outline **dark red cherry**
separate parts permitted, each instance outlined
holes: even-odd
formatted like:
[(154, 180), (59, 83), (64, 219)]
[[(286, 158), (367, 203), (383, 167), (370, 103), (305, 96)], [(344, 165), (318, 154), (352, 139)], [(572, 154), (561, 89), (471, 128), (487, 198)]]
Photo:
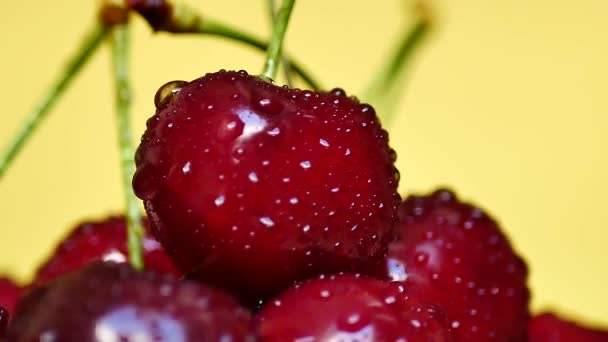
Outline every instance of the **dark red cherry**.
[(169, 275), (160, 276), (149, 272), (136, 272), (125, 263), (94, 262), (74, 272), (67, 274), (44, 286), (36, 288), (20, 301), (6, 334), (8, 341), (149, 341), (153, 342), (174, 341), (255, 341), (254, 329), (251, 314), (231, 297), (217, 290), (196, 283), (179, 282)]
[(399, 201), (394, 155), (389, 146), (387, 134), (380, 125), (373, 109), (345, 96), (344, 91), (316, 92), (279, 87), (243, 72), (220, 71), (203, 77), (185, 85), (167, 101), (156, 101), (163, 104), (149, 121), (136, 155), (137, 170), (133, 182), (136, 194), (144, 200), (154, 234), (184, 272), (195, 272), (197, 277), (232, 291), (249, 302), (276, 294), (297, 280), (302, 280), (323, 272), (346, 271), (363, 271), (379, 262), (384, 256), (396, 222)]
[(8, 325), (9, 319), (9, 315), (8, 310), (0, 306), (0, 340), (4, 335), (5, 331)]
[(437, 306), (410, 296), (401, 287), (374, 279), (346, 274), (315, 279), (296, 286), (267, 303), (256, 317), (259, 337), (265, 342), (294, 341), (388, 341), (429, 342), (443, 342), (450, 341), (441, 308)]
[(447, 190), (439, 190), (427, 196), (411, 196), (404, 201), (400, 209), (399, 240), (390, 246), (386, 265), (389, 276), (404, 286), (410, 294), (441, 305), (445, 310), (450, 331), (457, 341), (526, 341), (529, 316), (529, 292), (527, 286), (527, 268), (495, 221), (480, 209), (459, 200), (454, 193)]
[[(112, 216), (101, 220), (84, 222), (75, 227), (60, 243), (46, 261), (39, 267), (34, 280), (34, 284), (42, 284), (97, 260), (117, 262), (126, 262), (128, 258), (126, 239), (126, 220), (124, 216)], [(146, 235), (143, 240), (144, 254), (146, 269), (155, 271), (160, 273), (181, 274), (175, 267), (159, 243), (149, 234), (147, 219), (143, 220)]]

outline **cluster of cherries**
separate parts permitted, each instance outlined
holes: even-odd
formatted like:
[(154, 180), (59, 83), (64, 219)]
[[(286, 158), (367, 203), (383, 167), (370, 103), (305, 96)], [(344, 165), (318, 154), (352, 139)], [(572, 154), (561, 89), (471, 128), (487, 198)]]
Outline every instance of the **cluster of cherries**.
[(39, 269), (31, 285), (21, 288), (6, 279), (0, 282), (0, 340), (15, 341), (443, 341), (608, 341), (608, 332), (585, 328), (547, 313), (532, 318), (528, 306), (527, 269), (495, 221), (482, 210), (458, 199), (452, 191), (441, 189), (425, 196), (411, 196), (402, 200), (397, 191), (399, 174), (394, 165), (396, 157), (372, 107), (338, 89), (322, 93), (281, 87), (245, 72), (220, 71), (189, 82), (173, 82), (162, 90), (155, 115), (150, 118), (136, 155), (137, 171), (133, 180), (134, 191), (144, 202), (147, 214), (144, 250), (146, 272), (135, 271), (127, 262), (125, 217), (114, 217), (77, 226)]
[[(244, 71), (221, 71), (190, 81), (173, 81), (160, 88), (155, 99), (156, 113), (150, 118), (135, 157), (134, 192), (143, 202), (147, 215), (141, 219), (146, 231), (140, 242), (144, 253), (139, 255), (132, 241), (127, 242), (127, 220), (123, 215), (81, 224), (68, 235), (40, 267), (31, 283), (22, 287), (6, 278), (0, 279), (0, 341), (15, 342), (114, 341), (321, 342), (471, 342), (484, 341), (515, 342), (608, 341), (608, 332), (581, 326), (550, 314), (530, 315), (526, 264), (516, 253), (495, 221), (479, 208), (459, 200), (453, 192), (442, 188), (427, 195), (402, 198), (398, 193), (399, 173), (395, 166), (396, 156), (373, 108), (337, 88), (327, 92), (294, 89), (275, 85), (266, 77), (253, 76)], [(147, 1), (140, 11), (155, 27), (184, 28), (167, 20), (177, 18), (164, 1)], [(267, 63), (281, 55), (271, 41)], [(145, 262), (145, 272), (132, 267), (140, 255)], [(285, 27), (277, 19), (277, 41), (281, 42)], [(144, 2), (129, 0), (125, 3), (135, 10)]]

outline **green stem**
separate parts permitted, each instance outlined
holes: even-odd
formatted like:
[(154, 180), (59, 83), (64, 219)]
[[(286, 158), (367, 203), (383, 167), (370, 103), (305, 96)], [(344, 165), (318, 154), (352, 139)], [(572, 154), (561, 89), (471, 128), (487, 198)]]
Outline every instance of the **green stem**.
[[(289, 87), (293, 87), (292, 74), (292, 69), (290, 61), (282, 55), (281, 62), (283, 66), (283, 71), (285, 78), (286, 83)], [(273, 26), (276, 22), (276, 9), (275, 0), (267, 0), (267, 6), (269, 17)]]
[(430, 17), (426, 11), (422, 11), (419, 18), (412, 26), (407, 29), (396, 47), (393, 55), (388, 61), (370, 84), (367, 89), (362, 98), (366, 101), (373, 104), (378, 107), (385, 107), (383, 111), (377, 111), (383, 115), (383, 120), (390, 121), (393, 116), (395, 99), (393, 97), (407, 69), (406, 67), (411, 60), (414, 53), (419, 47), (431, 28), (431, 22)]
[(282, 5), (277, 14), (271, 40), (267, 50), (267, 57), (263, 68), (262, 75), (263, 76), (271, 80), (276, 78), (278, 67), (280, 62), (283, 43), (289, 20), (296, 0), (283, 0)]
[[(267, 50), (269, 46), (267, 42), (261, 39), (247, 33), (231, 27), (220, 22), (208, 18), (199, 23), (196, 29), (198, 33), (212, 35), (230, 39), (244, 43), (260, 50)], [(321, 88), (319, 84), (312, 75), (296, 62), (293, 59), (286, 57), (292, 69), (311, 89), (316, 90)]]
[(128, 24), (115, 25), (111, 30), (113, 67), (115, 87), (115, 100), (122, 176), (123, 188), (125, 197), (127, 225), (127, 238), (129, 262), (134, 269), (144, 270), (143, 249), (142, 243), (143, 235), (139, 202), (133, 192), (131, 184), (135, 170), (134, 155), (134, 148), (131, 137), (130, 118), (130, 105), (131, 99), (128, 75), (128, 57), (129, 39)]
[[(202, 15), (195, 10), (181, 2), (177, 2), (170, 0), (157, 0), (155, 1), (133, 1), (129, 8), (139, 13), (155, 31), (161, 31), (178, 34), (192, 33), (199, 34), (203, 34), (225, 38), (246, 44), (260, 50), (266, 51), (269, 47), (269, 43), (234, 26), (217, 21)], [(283, 56), (291, 62), (291, 70), (299, 76), (311, 89), (316, 90), (320, 89), (319, 83), (302, 67), (291, 59)]]
[(0, 179), (4, 175), (8, 168), (39, 124), (43, 120), (74, 78), (86, 63), (103, 40), (108, 31), (100, 25), (97, 25), (91, 32), (87, 34), (82, 44), (78, 49), (76, 54), (67, 62), (65, 69), (60, 76), (49, 88), (41, 100), (33, 110), (28, 115), (19, 130), (0, 157)]

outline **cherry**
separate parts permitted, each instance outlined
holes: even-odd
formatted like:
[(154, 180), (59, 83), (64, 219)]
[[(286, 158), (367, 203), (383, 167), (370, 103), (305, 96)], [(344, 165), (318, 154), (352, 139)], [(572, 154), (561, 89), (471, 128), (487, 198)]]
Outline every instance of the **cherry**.
[[(111, 216), (101, 220), (84, 222), (75, 227), (61, 242), (50, 256), (39, 268), (35, 276), (34, 284), (42, 284), (97, 260), (120, 262), (127, 262), (126, 221), (124, 216)], [(147, 269), (162, 273), (180, 274), (157, 241), (148, 233), (143, 238), (144, 256)], [(144, 218), (143, 223), (148, 232), (148, 223)]]
[(608, 341), (608, 330), (604, 329), (594, 328), (582, 325), (559, 316), (553, 313), (547, 312), (535, 316), (531, 319), (530, 326), (530, 333), (529, 342), (568, 342), (572, 341), (583, 342), (604, 342)]
[(0, 277), (0, 307), (3, 307), (7, 312), (7, 314), (13, 312), (14, 306), (20, 295), (22, 290), (21, 287), (11, 280), (10, 278)]
[(511, 246), (496, 222), (480, 209), (459, 200), (452, 191), (440, 189), (427, 196), (411, 196), (404, 201), (400, 209), (399, 240), (390, 246), (386, 266), (388, 274), (393, 280), (404, 285), (410, 294), (439, 304), (445, 309), (451, 333), (460, 341), (525, 341), (527, 337), (529, 292), (526, 285), (527, 267)]
[(171, 82), (171, 91), (160, 90), (169, 95), (150, 119), (136, 155), (137, 170), (133, 181), (135, 193), (143, 200), (150, 219), (153, 232), (180, 268), (216, 285), (230, 289), (249, 302), (275, 294), (297, 280), (302, 280), (323, 272), (346, 271), (363, 271), (383, 258), (387, 244), (392, 238), (400, 198), (397, 192), (398, 178), (394, 165), (395, 155), (388, 145), (388, 136), (379, 123), (373, 108), (345, 95), (345, 91), (317, 92), (279, 87), (241, 71), (237, 72), (220, 71), (187, 83)]
[(9, 315), (8, 310), (0, 306), (0, 338), (2, 338), (8, 325), (9, 319)]
[(441, 308), (409, 296), (401, 287), (374, 279), (351, 274), (343, 274), (335, 276), (323, 277), (297, 285), (266, 304), (256, 317), (259, 337), (265, 342), (284, 341), (402, 341), (415, 342), (450, 341)]
[(34, 289), (19, 302), (6, 335), (8, 341), (213, 341), (255, 341), (254, 328), (250, 313), (229, 296), (217, 290), (195, 283), (177, 281), (169, 275), (160, 276), (149, 272), (137, 272), (125, 263), (94, 262), (74, 272), (67, 274), (44, 286)]

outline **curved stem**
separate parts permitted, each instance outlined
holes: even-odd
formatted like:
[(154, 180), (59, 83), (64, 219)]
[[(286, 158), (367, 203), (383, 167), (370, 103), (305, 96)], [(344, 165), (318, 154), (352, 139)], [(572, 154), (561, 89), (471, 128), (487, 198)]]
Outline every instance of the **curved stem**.
[(49, 88), (41, 100), (26, 118), (19, 130), (0, 157), (0, 178), (1, 178), (42, 120), (46, 117), (50, 110), (66, 89), (70, 83), (86, 63), (103, 40), (107, 33), (107, 29), (98, 24), (91, 32), (87, 34), (82, 44), (78, 49), (76, 54), (68, 62), (64, 70), (59, 77)]
[(282, 5), (277, 14), (270, 43), (267, 49), (267, 57), (263, 68), (262, 75), (263, 76), (269, 79), (275, 79), (277, 74), (278, 68), (280, 62), (283, 43), (289, 20), (296, 0), (283, 0)]
[[(206, 34), (230, 39), (241, 42), (263, 51), (267, 49), (269, 44), (265, 41), (247, 33), (233, 28), (220, 22), (210, 19), (206, 19), (197, 26), (197, 33)], [(319, 84), (312, 75), (292, 59), (286, 57), (289, 61), (292, 70), (313, 90), (318, 90), (321, 88)]]
[[(195, 10), (179, 2), (175, 2), (171, 0), (128, 0), (128, 5), (129, 9), (135, 11), (142, 16), (155, 31), (160, 31), (179, 34), (190, 33), (203, 34), (225, 38), (237, 41), (248, 45), (260, 50), (266, 51), (269, 47), (269, 43), (247, 32), (228, 24), (203, 16)], [(290, 62), (293, 72), (297, 74), (311, 89), (316, 90), (320, 89), (319, 83), (314, 79), (310, 73), (292, 59), (285, 56)]]
[(384, 109), (377, 112), (383, 113), (383, 119), (387, 121), (392, 120), (395, 99), (392, 97), (407, 69), (406, 67), (411, 60), (414, 53), (420, 46), (423, 40), (429, 32), (432, 25), (431, 16), (428, 8), (420, 7), (418, 10), (418, 17), (416, 22), (405, 30), (394, 51), (393, 56), (389, 58), (387, 63), (382, 66), (381, 70), (370, 84), (362, 97), (366, 101)]
[(134, 148), (131, 137), (130, 118), (130, 105), (131, 99), (128, 76), (128, 61), (129, 33), (127, 24), (114, 25), (111, 30), (113, 70), (115, 86), (115, 101), (116, 109), (122, 179), (126, 206), (128, 255), (129, 261), (132, 267), (138, 270), (144, 270), (143, 249), (142, 243), (143, 235), (139, 202), (133, 192), (131, 182), (135, 171), (134, 154)]

